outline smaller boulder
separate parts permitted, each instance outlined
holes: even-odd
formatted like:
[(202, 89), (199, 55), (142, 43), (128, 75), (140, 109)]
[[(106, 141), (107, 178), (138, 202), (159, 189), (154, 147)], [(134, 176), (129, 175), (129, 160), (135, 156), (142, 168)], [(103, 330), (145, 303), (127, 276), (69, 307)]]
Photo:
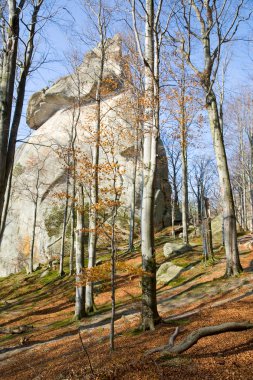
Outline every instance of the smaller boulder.
[(46, 276), (50, 273), (50, 270), (48, 269), (43, 272), (42, 273), (40, 276), (42, 278)]
[(187, 245), (181, 242), (169, 242), (164, 245), (163, 250), (164, 255), (166, 258), (170, 258), (174, 253), (183, 253), (188, 251), (192, 249), (190, 245)]
[(174, 264), (171, 262), (166, 262), (161, 265), (157, 271), (156, 275), (157, 281), (157, 283), (161, 284), (165, 284), (171, 281), (177, 277), (179, 275), (183, 268)]

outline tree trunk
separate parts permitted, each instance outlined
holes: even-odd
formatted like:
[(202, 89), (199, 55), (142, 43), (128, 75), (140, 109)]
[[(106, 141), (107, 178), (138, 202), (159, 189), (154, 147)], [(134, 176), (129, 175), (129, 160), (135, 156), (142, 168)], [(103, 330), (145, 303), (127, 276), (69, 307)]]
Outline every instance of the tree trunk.
[[(78, 189), (78, 201), (77, 214), (76, 237), (76, 284), (78, 284), (80, 280), (80, 276), (84, 267), (84, 230), (83, 232), (84, 226), (84, 199), (83, 188), (81, 184), (79, 184)], [(78, 320), (85, 316), (85, 286), (81, 285), (76, 285), (75, 313), (75, 316)]]
[(35, 241), (36, 231), (37, 216), (38, 202), (38, 194), (36, 194), (36, 199), (34, 205), (34, 212), (33, 221), (32, 234), (32, 238), (30, 251), (29, 266), (29, 272), (31, 273), (33, 272), (34, 254)]
[[(96, 207), (98, 203), (98, 192), (99, 184), (98, 171), (100, 148), (100, 139), (101, 117), (101, 88), (102, 84), (104, 67), (105, 51), (105, 42), (102, 29), (101, 28), (100, 19), (99, 21), (101, 41), (101, 47), (100, 70), (97, 84), (96, 93), (96, 98), (95, 96), (97, 113), (96, 118), (96, 128), (94, 132), (94, 140), (92, 148), (92, 165), (93, 175), (91, 187), (89, 214), (89, 231), (88, 254), (88, 268), (94, 267), (96, 262), (97, 229), (97, 211)], [(86, 288), (86, 312), (93, 312), (94, 308), (93, 283), (87, 283)]]
[(187, 150), (186, 143), (187, 145), (185, 134), (186, 133), (183, 127), (182, 136), (182, 154), (181, 152), (182, 158), (182, 216), (183, 238), (183, 242), (186, 244), (190, 243), (189, 242), (188, 227), (188, 220), (189, 208), (188, 203), (189, 205), (188, 198), (188, 187), (187, 160)]
[(10, 127), (13, 98), (15, 81), (17, 53), (19, 38), (19, 17), (20, 11), (16, 6), (16, 2), (9, 0), (8, 3), (9, 12), (8, 29), (8, 33), (3, 52), (0, 89), (0, 220), (2, 223), (2, 215), (4, 206), (6, 186), (6, 167), (8, 148), (8, 143)]
[(223, 203), (224, 236), (224, 243), (226, 255), (226, 276), (238, 275), (242, 270), (240, 262), (237, 241), (236, 220), (234, 203), (226, 155), (222, 133), (219, 122), (219, 116), (217, 106), (217, 101), (214, 92), (212, 90), (207, 96), (207, 106), (213, 142), (216, 158), (219, 177), (220, 184), (221, 196)]
[(118, 207), (117, 204), (118, 199), (117, 195), (116, 182), (116, 168), (114, 168), (114, 176), (113, 187), (115, 196), (114, 200), (115, 204), (113, 208), (112, 223), (111, 244), (111, 314), (110, 335), (110, 347), (111, 351), (114, 351), (114, 337), (115, 333), (114, 329), (115, 317), (115, 309), (116, 305), (115, 292), (116, 288), (115, 290), (116, 261), (116, 248), (115, 231), (115, 227)]
[(171, 210), (172, 215), (171, 213), (172, 217), (171, 215), (172, 220), (171, 231), (171, 235), (174, 239), (175, 237), (175, 204), (174, 197), (175, 196), (171, 197), (171, 204), (172, 212)]
[(188, 191), (188, 173), (187, 150), (187, 143), (188, 145), (187, 136), (188, 128), (187, 124), (186, 111), (186, 106), (185, 95), (186, 89), (185, 66), (184, 57), (182, 60), (181, 73), (182, 77), (180, 83), (180, 108), (181, 118), (180, 122), (181, 136), (181, 151), (182, 173), (182, 217), (183, 237), (183, 241), (185, 244), (189, 244), (188, 227), (188, 216), (189, 212)]
[(213, 253), (212, 236), (211, 222), (210, 213), (209, 202), (208, 198), (207, 198), (203, 196), (202, 199), (201, 205), (202, 221), (202, 236), (203, 246), (205, 261), (209, 259), (213, 259), (214, 257)]
[(250, 138), (250, 158), (251, 156), (250, 165), (250, 192), (251, 210), (251, 232), (253, 232), (253, 135), (251, 135)]
[(153, 35), (154, 13), (154, 5), (152, 0), (146, 0), (146, 19), (145, 42), (145, 100), (145, 120), (143, 124), (144, 137), (143, 138), (143, 190), (142, 199), (141, 222), (141, 239), (142, 261), (142, 268), (148, 275), (143, 274), (142, 283), (142, 322), (144, 331), (148, 329), (153, 330), (156, 323), (159, 319), (157, 308), (156, 293), (156, 263), (155, 258), (154, 235), (154, 185), (156, 165), (157, 147), (158, 131), (154, 123), (154, 42)]
[(135, 146), (135, 150), (134, 155), (135, 153), (133, 165), (132, 182), (132, 187), (131, 191), (132, 191), (131, 197), (130, 216), (129, 241), (129, 250), (130, 252), (134, 251), (134, 245), (133, 240), (134, 242), (135, 224), (135, 213), (136, 193), (136, 176), (137, 172), (138, 152), (138, 127), (136, 127)]
[[(75, 172), (73, 177), (72, 191), (72, 195), (71, 214), (71, 244), (70, 253), (69, 270), (69, 274), (72, 275), (73, 273), (74, 256), (75, 250), (75, 199), (76, 193), (75, 176)], [(75, 171), (75, 167), (74, 170)]]
[(69, 153), (68, 155), (68, 160), (67, 165), (68, 165), (67, 169), (66, 188), (66, 197), (64, 211), (64, 215), (62, 231), (62, 236), (61, 245), (60, 258), (59, 275), (62, 276), (64, 276), (65, 272), (64, 271), (64, 258), (65, 254), (66, 232), (68, 215), (69, 195)]

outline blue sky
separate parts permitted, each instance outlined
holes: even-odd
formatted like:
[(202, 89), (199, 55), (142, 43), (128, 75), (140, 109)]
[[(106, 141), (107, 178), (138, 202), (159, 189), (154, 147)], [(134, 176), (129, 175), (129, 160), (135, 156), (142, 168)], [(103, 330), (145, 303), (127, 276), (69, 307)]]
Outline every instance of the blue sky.
[[(95, 44), (95, 42), (90, 41), (90, 46), (80, 40), (76, 33), (91, 32), (90, 22), (83, 11), (79, 7), (80, 2), (76, 0), (69, 1), (61, 2), (64, 8), (59, 15), (59, 19), (52, 23), (49, 23), (43, 31), (43, 38), (41, 38), (39, 48), (41, 51), (46, 50), (49, 52), (48, 58), (49, 62), (46, 63), (35, 72), (29, 80), (27, 88), (26, 99), (19, 136), (21, 138), (26, 137), (31, 131), (26, 125), (25, 118), (27, 103), (30, 96), (35, 92), (51, 84), (60, 77), (67, 74), (71, 69), (67, 59), (75, 49), (81, 56)], [(242, 41), (234, 42), (229, 49), (231, 56), (231, 60), (228, 70), (226, 84), (226, 97), (234, 96), (245, 86), (251, 86), (253, 83), (253, 44)], [(245, 38), (252, 38), (252, 29), (248, 23), (241, 30), (241, 35)], [(112, 23), (110, 32), (113, 34), (120, 31), (120, 26), (125, 24), (122, 20), (121, 24), (117, 22)], [(206, 139), (210, 138), (207, 132)], [(212, 148), (209, 150), (211, 155)], [(126, 28), (123, 28), (124, 33)]]

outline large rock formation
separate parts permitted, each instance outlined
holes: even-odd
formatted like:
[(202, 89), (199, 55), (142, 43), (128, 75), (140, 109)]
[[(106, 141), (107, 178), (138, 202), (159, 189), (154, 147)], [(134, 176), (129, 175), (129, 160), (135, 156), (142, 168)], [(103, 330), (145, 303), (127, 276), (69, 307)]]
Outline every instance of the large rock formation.
[[(34, 131), (29, 139), (17, 151), (14, 170), (13, 187), (7, 224), (0, 252), (0, 277), (17, 271), (26, 266), (30, 248), (36, 200), (38, 204), (35, 245), (35, 261), (43, 262), (49, 258), (52, 253), (59, 254), (59, 241), (65, 197), (67, 177), (66, 163), (71, 136), (76, 132), (75, 144), (77, 159), (77, 177), (84, 185), (87, 203), (89, 194), (91, 151), (91, 145), (93, 141), (97, 109), (95, 98), (101, 51), (98, 47), (85, 55), (83, 62), (72, 75), (59, 79), (52, 87), (40, 91), (31, 97), (27, 112), (27, 123)], [(125, 84), (121, 53), (121, 42), (117, 36), (107, 41), (107, 46), (103, 80), (101, 111), (101, 167), (100, 171), (101, 183), (101, 199), (110, 198), (110, 189), (112, 182), (110, 170), (112, 163), (118, 162), (117, 185), (122, 187), (120, 218), (123, 230), (127, 228), (131, 198), (134, 159), (132, 154), (135, 134), (134, 130), (133, 97)], [(160, 141), (159, 150), (159, 162), (157, 170), (155, 196), (155, 221), (157, 228), (168, 226), (170, 219), (169, 205), (170, 201), (170, 190), (167, 173), (167, 162), (163, 146)], [(139, 156), (136, 180), (136, 198), (137, 216), (140, 217), (141, 187), (141, 161)], [(70, 189), (72, 181), (70, 174)]]

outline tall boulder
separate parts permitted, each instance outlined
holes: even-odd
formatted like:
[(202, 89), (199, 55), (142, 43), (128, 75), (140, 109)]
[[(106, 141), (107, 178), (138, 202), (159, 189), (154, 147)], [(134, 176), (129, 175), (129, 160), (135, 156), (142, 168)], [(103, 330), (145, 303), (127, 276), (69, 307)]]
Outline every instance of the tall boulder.
[[(27, 123), (33, 131), (27, 141), (18, 148), (15, 161), (12, 192), (6, 229), (0, 250), (0, 277), (18, 271), (27, 264), (31, 242), (36, 196), (38, 196), (38, 204), (35, 243), (35, 261), (40, 262), (49, 260), (52, 254), (59, 254), (60, 235), (67, 180), (66, 159), (71, 135), (74, 129), (76, 134), (75, 147), (76, 147), (78, 180), (83, 182), (87, 205), (89, 195), (91, 152), (91, 147), (97, 110), (95, 96), (101, 51), (99, 46), (85, 55), (83, 62), (71, 75), (61, 78), (49, 88), (44, 89), (31, 96), (27, 112)], [(134, 160), (129, 153), (133, 150), (134, 140), (132, 107), (134, 100), (130, 90), (124, 81), (124, 65), (121, 64), (122, 58), (121, 42), (118, 36), (108, 40), (104, 68), (101, 109), (101, 139), (103, 147), (101, 151), (101, 162), (106, 167), (112, 165), (112, 159), (119, 167), (118, 186), (122, 186), (122, 194), (120, 200), (120, 216), (128, 223)], [(170, 224), (170, 188), (168, 180), (166, 153), (160, 140), (157, 173), (155, 187), (155, 222), (158, 229)], [(141, 190), (142, 177), (141, 158), (139, 153), (136, 180), (136, 199), (137, 217), (140, 216)], [(100, 172), (101, 194), (109, 194), (111, 183), (110, 173)]]

